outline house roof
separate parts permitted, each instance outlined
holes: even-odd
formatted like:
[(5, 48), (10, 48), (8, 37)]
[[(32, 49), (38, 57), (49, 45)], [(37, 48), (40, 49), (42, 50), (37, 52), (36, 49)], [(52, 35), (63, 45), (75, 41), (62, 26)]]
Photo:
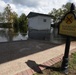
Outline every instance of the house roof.
[(43, 16), (52, 17), (53, 19), (53, 16), (51, 15), (43, 14), (41, 13), (31, 12), (26, 16), (29, 18), (39, 16)]

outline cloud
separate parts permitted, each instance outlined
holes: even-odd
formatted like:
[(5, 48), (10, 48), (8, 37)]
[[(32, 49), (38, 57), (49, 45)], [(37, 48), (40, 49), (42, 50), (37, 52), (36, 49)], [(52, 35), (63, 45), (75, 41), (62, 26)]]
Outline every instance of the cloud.
[[(50, 11), (54, 8), (59, 9), (57, 8), (61, 8), (62, 5), (67, 3), (68, 1), (72, 2), (70, 1), (75, 2), (76, 2), (76, 0), (6, 0), (6, 2), (5, 4), (5, 0), (0, 0), (1, 3), (0, 8), (2, 5), (2, 8), (7, 4), (9, 3), (11, 5), (12, 11), (14, 11), (18, 13), (20, 16), (21, 13), (25, 13), (26, 15), (30, 12), (32, 11), (33, 12), (43, 13), (48, 14), (50, 12), (52, 12)], [(3, 1), (3, 5), (2, 3)]]
[(12, 3), (18, 4), (29, 7), (37, 7), (39, 5), (38, 0), (11, 0)]
[(64, 1), (60, 0), (49, 0), (51, 1), (47, 0), (11, 0), (11, 2), (17, 5), (19, 4), (20, 5), (30, 7), (35, 7), (33, 8), (41, 6), (44, 7), (51, 7), (49, 6), (54, 7), (60, 7), (63, 3), (64, 5), (67, 1), (68, 3), (68, 0), (62, 0)]
[[(11, 3), (15, 4), (17, 7), (19, 7), (19, 9), (21, 9), (22, 8), (23, 11), (27, 11), (25, 13), (28, 13), (28, 11), (35, 11), (35, 12), (45, 13), (45, 14), (50, 12), (53, 8), (57, 8), (57, 9), (60, 8), (63, 4), (66, 4), (68, 2), (68, 0), (63, 0), (63, 1), (62, 0), (11, 0)], [(21, 11), (21, 10), (18, 10)], [(19, 6), (19, 5), (21, 5)], [(21, 6), (21, 7), (20, 7)]]
[(70, 2), (76, 2), (76, 0), (70, 0)]
[(0, 0), (0, 11), (1, 13), (6, 5), (6, 3), (2, 0)]
[(16, 6), (17, 5), (11, 4), (10, 4), (12, 11), (18, 12), (18, 10)]
[(75, 4), (76, 7), (76, 0), (70, 0), (70, 2)]

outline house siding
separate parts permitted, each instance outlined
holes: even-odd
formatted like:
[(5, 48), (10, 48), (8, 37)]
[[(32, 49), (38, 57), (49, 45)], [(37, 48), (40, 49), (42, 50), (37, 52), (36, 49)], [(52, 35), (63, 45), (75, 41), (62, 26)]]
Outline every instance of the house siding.
[(29, 38), (36, 39), (37, 39), (46, 40), (44, 39), (49, 40), (50, 38), (50, 31), (48, 30), (34, 30), (30, 29), (28, 33)]
[[(51, 20), (51, 18), (50, 17), (39, 16), (35, 17), (29, 18), (29, 25), (28, 25), (30, 29), (43, 30), (50, 30)], [(46, 22), (43, 22), (44, 19), (46, 19)]]
[[(38, 25), (37, 29), (40, 30), (50, 30), (51, 20), (51, 18), (50, 17), (38, 16)], [(44, 19), (46, 19), (46, 22), (44, 22)]]
[(37, 29), (38, 23), (38, 17), (31, 17), (33, 18), (29, 18), (28, 21), (29, 21), (28, 25), (29, 29)]
[[(35, 16), (37, 17), (33, 17), (29, 18), (29, 22), (28, 29), (29, 27), (28, 34), (29, 38), (35, 39), (39, 39), (46, 40), (44, 39), (50, 40), (50, 35), (51, 21), (51, 17), (43, 16)], [(47, 22), (44, 22), (44, 18), (46, 21)]]

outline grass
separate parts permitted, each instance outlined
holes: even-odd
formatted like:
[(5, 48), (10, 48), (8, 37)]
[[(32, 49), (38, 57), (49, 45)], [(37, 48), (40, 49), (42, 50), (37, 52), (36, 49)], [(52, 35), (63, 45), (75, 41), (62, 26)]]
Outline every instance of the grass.
[[(41, 74), (37, 73), (33, 75), (65, 75), (61, 70), (61, 68), (60, 70), (61, 64), (63, 62), (59, 61), (61, 62), (55, 64), (55, 65), (49, 67), (51, 68), (47, 68), (41, 72), (43, 73)], [(69, 74), (67, 75), (76, 75), (76, 52), (72, 54), (69, 58), (69, 69), (68, 67)]]

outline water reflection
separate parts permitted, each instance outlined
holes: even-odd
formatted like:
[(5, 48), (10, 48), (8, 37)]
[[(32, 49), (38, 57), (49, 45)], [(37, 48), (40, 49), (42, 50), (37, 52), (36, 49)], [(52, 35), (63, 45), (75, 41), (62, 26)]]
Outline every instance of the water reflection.
[[(25, 33), (26, 34), (22, 33), (13, 33), (11, 30), (0, 28), (0, 42), (9, 42), (13, 41), (26, 40), (28, 39), (28, 35)], [(56, 27), (55, 29), (51, 29), (50, 40), (51, 42), (56, 43), (61, 43), (65, 41), (65, 38), (59, 35), (58, 34), (58, 29)]]
[(60, 44), (65, 42), (65, 37), (62, 36), (58, 34), (58, 28), (52, 28), (51, 30), (51, 34), (50, 37), (51, 35), (50, 40), (53, 44), (54, 43)]
[(23, 40), (27, 40), (28, 39), (28, 35), (27, 34), (19, 33), (12, 33), (10, 30), (6, 29), (0, 28), (0, 42), (7, 42), (14, 41)]

